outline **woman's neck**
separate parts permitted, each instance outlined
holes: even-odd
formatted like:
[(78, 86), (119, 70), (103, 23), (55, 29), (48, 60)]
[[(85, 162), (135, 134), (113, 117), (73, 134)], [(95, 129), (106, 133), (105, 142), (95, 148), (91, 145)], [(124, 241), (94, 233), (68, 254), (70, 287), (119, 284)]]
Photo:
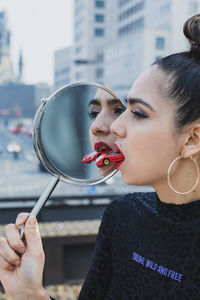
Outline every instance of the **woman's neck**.
[[(168, 184), (164, 185), (153, 186), (153, 187), (156, 191), (160, 200), (160, 201), (171, 204), (175, 204), (179, 205), (182, 204), (186, 204), (200, 199), (200, 182), (195, 189), (195, 190), (189, 193), (184, 195), (180, 195), (176, 193), (170, 188)], [(180, 192), (183, 192), (190, 189), (189, 187), (188, 189), (181, 190), (176, 189)]]

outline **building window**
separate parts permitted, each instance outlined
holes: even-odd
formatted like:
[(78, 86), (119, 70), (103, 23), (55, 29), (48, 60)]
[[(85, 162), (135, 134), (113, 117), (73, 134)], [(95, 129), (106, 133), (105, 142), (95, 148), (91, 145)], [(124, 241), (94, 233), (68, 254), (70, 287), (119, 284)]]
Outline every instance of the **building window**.
[(75, 41), (77, 42), (81, 40), (83, 35), (83, 32), (77, 32), (75, 35)]
[(98, 63), (102, 63), (104, 60), (104, 53), (98, 53), (96, 57), (96, 62)]
[(82, 49), (82, 46), (77, 46), (75, 49), (75, 53), (77, 54), (81, 53)]
[(100, 68), (96, 70), (96, 77), (98, 78), (103, 77), (104, 71), (104, 69), (102, 68)]
[(104, 36), (104, 29), (100, 28), (96, 28), (95, 31), (95, 36), (102, 37)]
[(104, 21), (104, 15), (98, 14), (96, 14), (95, 17), (95, 21), (101, 23), (105, 22)]
[(140, 17), (142, 18), (137, 19), (134, 21), (126, 25), (121, 27), (120, 29), (119, 27), (118, 34), (120, 37), (130, 33), (139, 29), (143, 27), (144, 27), (144, 17)]
[(156, 40), (156, 49), (160, 50), (164, 50), (165, 46), (165, 39), (162, 37), (157, 37)]
[(118, 19), (120, 20), (118, 21), (121, 21), (125, 19), (126, 19), (134, 14), (135, 14), (143, 9), (144, 9), (144, 0), (131, 7), (119, 15)]
[(127, 4), (130, 0), (120, 0), (119, 3), (119, 7), (121, 7)]
[(96, 2), (95, 0), (95, 6), (98, 8), (104, 8), (105, 4), (104, 1), (97, 0)]

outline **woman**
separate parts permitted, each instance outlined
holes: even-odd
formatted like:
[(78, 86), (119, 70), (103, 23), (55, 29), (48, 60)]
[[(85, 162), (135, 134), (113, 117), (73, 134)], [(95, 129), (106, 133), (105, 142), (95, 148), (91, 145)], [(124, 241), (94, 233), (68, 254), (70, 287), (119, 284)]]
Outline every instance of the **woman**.
[[(116, 145), (126, 158), (119, 168), (124, 182), (133, 185), (144, 185), (149, 184), (155, 188), (156, 193), (139, 193), (129, 194), (111, 203), (104, 214), (98, 235), (92, 264), (78, 299), (116, 299), (200, 299), (200, 184), (199, 180), (200, 148), (200, 14), (187, 21), (184, 27), (184, 32), (191, 44), (191, 50), (166, 57), (155, 63), (138, 78), (131, 89), (127, 100), (128, 106), (126, 110), (111, 126), (111, 131), (116, 137)], [(18, 230), (13, 224), (7, 228), (7, 240), (1, 240), (0, 247), (0, 278), (11, 299), (49, 299), (42, 287), (43, 253), (35, 218), (28, 219), (25, 228), (27, 244), (26, 248), (20, 240)], [(17, 225), (23, 224), (26, 218), (24, 214), (17, 218)], [(21, 260), (13, 250), (23, 253)]]
[[(116, 148), (115, 145), (116, 136), (112, 134), (111, 130), (111, 126), (114, 121), (118, 118), (121, 113), (125, 111), (125, 108), (121, 101), (116, 98), (112, 97), (108, 92), (102, 89), (98, 89), (94, 97), (89, 104), (89, 117), (92, 121), (89, 132), (90, 142), (92, 146), (97, 152), (104, 153), (111, 150)], [(99, 172), (102, 174), (109, 172), (114, 167), (114, 163), (112, 163), (107, 166), (102, 166), (104, 167), (99, 168)]]

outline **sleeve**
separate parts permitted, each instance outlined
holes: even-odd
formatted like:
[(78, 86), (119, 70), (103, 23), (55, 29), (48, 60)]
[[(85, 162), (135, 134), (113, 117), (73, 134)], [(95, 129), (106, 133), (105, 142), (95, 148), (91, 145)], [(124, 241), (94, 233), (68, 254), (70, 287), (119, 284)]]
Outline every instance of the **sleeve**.
[(113, 217), (112, 218), (113, 212), (113, 201), (107, 208), (103, 215), (96, 241), (96, 243), (92, 261), (90, 268), (82, 287), (81, 291), (79, 295), (78, 300), (99, 300), (104, 299), (110, 281), (112, 266), (112, 253), (111, 249), (112, 241), (112, 235), (114, 231), (113, 227), (114, 225), (112, 221)]

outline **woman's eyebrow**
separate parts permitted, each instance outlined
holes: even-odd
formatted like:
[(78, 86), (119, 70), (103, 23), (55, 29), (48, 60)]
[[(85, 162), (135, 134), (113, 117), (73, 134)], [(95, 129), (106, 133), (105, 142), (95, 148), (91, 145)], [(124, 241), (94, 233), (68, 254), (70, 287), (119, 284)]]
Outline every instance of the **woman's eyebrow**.
[(132, 104), (139, 103), (149, 108), (150, 110), (155, 111), (152, 106), (143, 100), (138, 98), (129, 98), (125, 99), (125, 102), (131, 105)]
[(93, 104), (94, 105), (101, 105), (100, 101), (97, 99), (94, 99), (90, 100), (90, 101), (88, 105), (89, 106)]
[(97, 99), (93, 99), (89, 102), (89, 106), (93, 104), (93, 105), (97, 105), (101, 106), (101, 102), (103, 101), (107, 101), (105, 102), (109, 105), (117, 104), (121, 104), (120, 100), (113, 98), (111, 99), (102, 99), (104, 100)]

